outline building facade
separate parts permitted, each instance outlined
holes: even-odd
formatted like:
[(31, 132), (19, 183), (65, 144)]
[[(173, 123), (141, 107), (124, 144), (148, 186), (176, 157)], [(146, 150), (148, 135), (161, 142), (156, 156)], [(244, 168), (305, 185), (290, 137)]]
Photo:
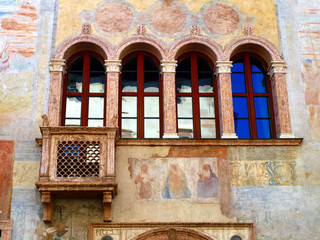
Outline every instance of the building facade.
[(1, 239), (88, 239), (97, 240), (116, 239), (215, 239), (219, 240), (262, 239), (320, 239), (319, 196), (319, 113), (320, 49), (319, 33), (320, 13), (318, 0), (247, 0), (196, 0), (94, 0), (90, 1), (62, 0), (5, 0), (0, 3), (0, 79), (1, 83), (0, 120), (0, 223)]

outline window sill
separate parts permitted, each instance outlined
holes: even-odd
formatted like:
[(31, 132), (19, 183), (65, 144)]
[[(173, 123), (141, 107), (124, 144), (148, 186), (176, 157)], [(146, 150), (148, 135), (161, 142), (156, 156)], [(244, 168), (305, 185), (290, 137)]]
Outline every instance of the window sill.
[(116, 146), (298, 146), (302, 144), (303, 138), (282, 138), (280, 139), (118, 139), (116, 142)]

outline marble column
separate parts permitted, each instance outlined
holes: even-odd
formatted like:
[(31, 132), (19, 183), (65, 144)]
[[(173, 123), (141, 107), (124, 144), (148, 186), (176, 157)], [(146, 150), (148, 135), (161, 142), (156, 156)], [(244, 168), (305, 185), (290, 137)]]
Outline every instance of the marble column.
[(119, 102), (119, 78), (121, 66), (121, 60), (105, 60), (106, 71), (107, 77), (107, 87), (106, 108), (106, 117), (105, 115), (106, 122), (106, 126), (109, 127), (118, 127), (119, 109), (118, 110)]
[(270, 77), (272, 89), (273, 104), (274, 110), (276, 130), (276, 134), (278, 138), (295, 138), (291, 128), (291, 123), (289, 107), (286, 78), (287, 66), (284, 61), (272, 61), (268, 69), (268, 73)]
[(177, 129), (177, 122), (176, 99), (175, 76), (177, 61), (169, 61), (161, 60), (161, 70), (163, 85), (163, 110), (164, 116), (163, 114), (164, 119), (163, 138), (178, 138)]
[(60, 126), (61, 116), (62, 104), (63, 82), (65, 71), (65, 60), (63, 59), (54, 59), (50, 61), (50, 66), (49, 66), (51, 77), (50, 88), (49, 109), (48, 114), (49, 126)]
[(216, 61), (216, 67), (215, 72), (217, 81), (218, 89), (219, 114), (220, 128), (220, 132), (221, 138), (237, 138), (235, 131), (234, 120), (233, 109), (232, 94), (231, 79), (231, 75), (232, 61)]

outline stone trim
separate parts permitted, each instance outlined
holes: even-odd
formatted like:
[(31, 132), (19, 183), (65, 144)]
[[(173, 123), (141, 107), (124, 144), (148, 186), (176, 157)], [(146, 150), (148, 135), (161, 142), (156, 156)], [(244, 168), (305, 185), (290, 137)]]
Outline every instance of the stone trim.
[(1, 239), (2, 240), (11, 240), (12, 234), (12, 227), (13, 223), (12, 220), (0, 220)]
[(163, 60), (161, 62), (161, 74), (166, 73), (174, 73), (176, 72), (177, 62), (176, 60), (171, 61)]
[(49, 68), (50, 72), (62, 72), (63, 76), (64, 75), (66, 67), (65, 60), (66, 59), (53, 59), (50, 61)]
[(268, 69), (268, 76), (269, 74), (271, 78), (274, 74), (286, 74), (287, 72), (287, 65), (285, 61), (271, 61), (271, 62)]
[(216, 64), (215, 69), (215, 73), (216, 75), (223, 74), (231, 74), (231, 68), (233, 67), (232, 62), (233, 61), (217, 61)]
[(106, 73), (110, 72), (111, 73), (120, 73), (121, 69), (121, 60), (105, 60), (106, 72)]

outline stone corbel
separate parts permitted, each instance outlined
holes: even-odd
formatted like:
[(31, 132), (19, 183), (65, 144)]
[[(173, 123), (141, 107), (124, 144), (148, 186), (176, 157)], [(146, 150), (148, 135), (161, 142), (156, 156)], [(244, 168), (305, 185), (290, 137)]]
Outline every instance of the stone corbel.
[(42, 192), (41, 195), (41, 201), (43, 204), (44, 209), (43, 210), (43, 221), (47, 223), (51, 223), (52, 222), (53, 210), (53, 200), (50, 192)]
[(66, 69), (65, 65), (66, 67), (65, 60), (63, 59), (52, 59), (50, 62), (49, 68), (50, 72), (62, 72), (63, 76), (65, 73), (65, 69)]
[(121, 69), (121, 60), (105, 60), (106, 72), (107, 73), (120, 73)]
[(287, 72), (287, 66), (286, 62), (282, 61), (271, 61), (271, 63), (268, 69), (268, 76), (269, 74), (271, 79), (272, 78), (274, 74), (286, 74)]
[(112, 220), (111, 208), (112, 200), (113, 196), (112, 198), (112, 193), (110, 192), (103, 192), (103, 200), (104, 210), (104, 214), (103, 221), (106, 222), (111, 222)]
[(174, 73), (176, 72), (177, 62), (176, 60), (172, 61), (170, 61), (162, 60), (161, 63), (161, 73), (163, 76), (163, 73)]

